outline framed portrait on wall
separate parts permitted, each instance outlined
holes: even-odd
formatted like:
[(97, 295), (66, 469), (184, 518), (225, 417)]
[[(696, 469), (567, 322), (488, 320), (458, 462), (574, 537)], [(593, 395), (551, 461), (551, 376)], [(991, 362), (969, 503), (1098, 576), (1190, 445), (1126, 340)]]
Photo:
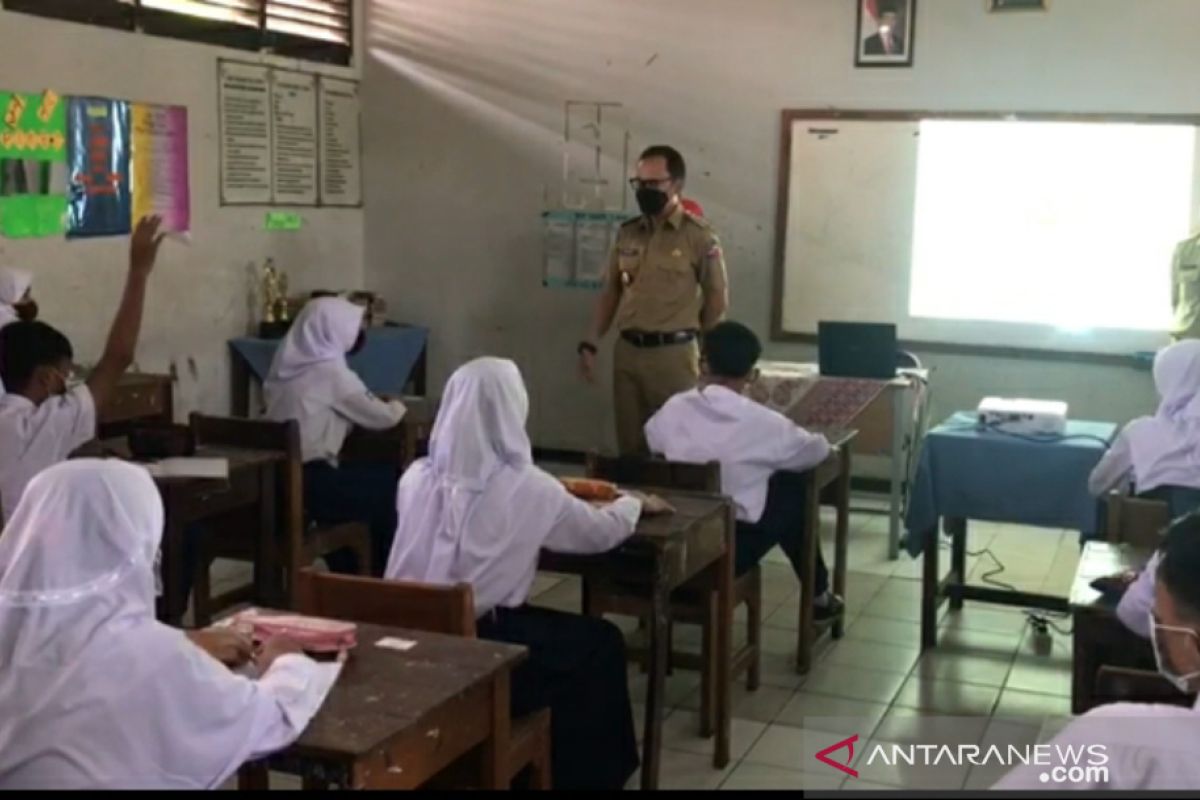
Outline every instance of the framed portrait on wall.
[(915, 27), (916, 0), (854, 0), (857, 4), (856, 45), (855, 66), (860, 67), (911, 67), (913, 62), (913, 43)]

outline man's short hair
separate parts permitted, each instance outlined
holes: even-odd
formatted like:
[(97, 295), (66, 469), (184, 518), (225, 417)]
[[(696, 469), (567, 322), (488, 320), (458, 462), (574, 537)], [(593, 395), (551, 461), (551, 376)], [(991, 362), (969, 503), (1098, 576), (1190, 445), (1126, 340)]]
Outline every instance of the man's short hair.
[(749, 376), (753, 371), (762, 353), (761, 343), (753, 331), (743, 324), (732, 321), (726, 321), (718, 324), (704, 335), (704, 354), (707, 371), (713, 376), (732, 379), (740, 379)]
[(672, 179), (682, 184), (686, 181), (686, 166), (683, 156), (673, 147), (666, 145), (654, 145), (645, 149), (639, 157), (639, 162), (654, 158), (663, 158), (666, 163), (668, 173)]
[(1195, 511), (1172, 522), (1168, 528), (1162, 548), (1162, 556), (1158, 568), (1157, 576), (1186, 614), (1200, 622), (1200, 511)]
[(38, 367), (45, 366), (57, 367), (64, 360), (69, 361), (73, 360), (73, 349), (68, 339), (60, 332), (48, 324), (38, 321), (15, 321), (0, 328), (0, 378), (8, 391), (23, 391)]

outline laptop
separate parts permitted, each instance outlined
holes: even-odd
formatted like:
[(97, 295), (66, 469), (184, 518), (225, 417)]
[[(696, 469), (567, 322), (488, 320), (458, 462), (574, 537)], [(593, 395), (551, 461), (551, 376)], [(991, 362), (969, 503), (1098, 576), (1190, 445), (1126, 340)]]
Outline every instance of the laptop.
[(865, 378), (890, 380), (896, 376), (898, 346), (896, 325), (887, 323), (832, 322), (820, 321), (818, 325), (819, 370), (821, 375), (831, 377)]

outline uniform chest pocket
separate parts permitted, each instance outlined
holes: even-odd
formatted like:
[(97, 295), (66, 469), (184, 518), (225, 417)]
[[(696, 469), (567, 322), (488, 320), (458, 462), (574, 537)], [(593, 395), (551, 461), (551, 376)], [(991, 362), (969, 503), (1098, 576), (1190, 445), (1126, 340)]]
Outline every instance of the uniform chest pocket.
[(642, 259), (642, 250), (635, 248), (621, 248), (618, 252), (618, 256), (617, 260), (620, 273), (623, 280), (627, 285), (636, 277), (641, 267)]
[(1194, 284), (1200, 279), (1200, 263), (1186, 263), (1179, 266), (1178, 279), (1181, 283)]

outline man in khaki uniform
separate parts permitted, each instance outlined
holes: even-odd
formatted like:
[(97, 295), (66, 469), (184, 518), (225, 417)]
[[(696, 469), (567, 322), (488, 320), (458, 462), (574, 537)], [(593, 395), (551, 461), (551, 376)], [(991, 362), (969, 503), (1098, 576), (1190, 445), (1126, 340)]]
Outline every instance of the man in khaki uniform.
[(1200, 338), (1200, 233), (1180, 243), (1175, 251), (1172, 267), (1172, 302), (1175, 317), (1171, 332), (1174, 341)]
[(727, 273), (718, 239), (708, 222), (684, 210), (680, 195), (687, 177), (683, 157), (671, 147), (654, 146), (641, 153), (635, 178), (631, 179), (642, 215), (621, 225), (588, 336), (578, 347), (581, 369), (587, 380), (594, 380), (597, 343), (614, 325), (619, 335), (614, 352), (614, 398), (619, 449), (622, 454), (645, 454), (644, 424), (666, 401), (679, 392), (694, 388), (699, 374), (699, 334), (719, 322), (728, 306)]

